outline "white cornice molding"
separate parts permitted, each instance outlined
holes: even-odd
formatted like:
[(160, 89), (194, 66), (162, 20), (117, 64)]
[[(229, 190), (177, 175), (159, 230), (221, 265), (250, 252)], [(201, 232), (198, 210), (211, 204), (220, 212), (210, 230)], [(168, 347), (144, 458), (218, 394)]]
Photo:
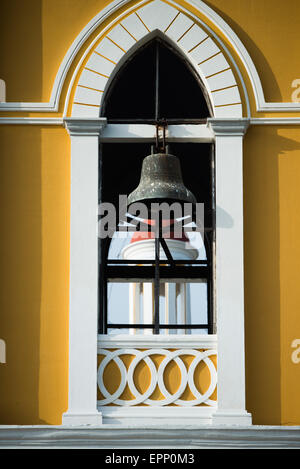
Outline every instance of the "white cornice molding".
[(300, 125), (300, 117), (293, 117), (295, 118), (290, 117), (284, 118), (286, 117), (278, 118), (269, 118), (263, 117), (265, 118), (251, 118), (250, 121), (250, 125), (274, 125), (278, 126), (293, 125)]
[(264, 101), (263, 103), (259, 103), (259, 105), (257, 108), (257, 112), (300, 112), (300, 104), (296, 102), (266, 102)]
[[(111, 142), (133, 140), (139, 141), (145, 139), (150, 141), (155, 140), (155, 126), (138, 124), (133, 126), (121, 124), (107, 124), (101, 135), (104, 142)], [(168, 141), (186, 141), (188, 137), (191, 141), (210, 142), (214, 140), (213, 130), (205, 125), (170, 125), (168, 128)], [(63, 126), (68, 118), (30, 117), (0, 117), (0, 125), (29, 125), (52, 126)], [(267, 118), (252, 118), (248, 121), (250, 125), (268, 125), (285, 126), (300, 125), (300, 117)], [(79, 122), (89, 121), (89, 118), (78, 119)], [(220, 119), (215, 119), (215, 121), (220, 121)]]
[(66, 128), (70, 136), (100, 136), (103, 130), (107, 124), (107, 118), (65, 118), (63, 121)]
[[(114, 13), (128, 4), (131, 0), (114, 0), (111, 4), (106, 7), (89, 22), (76, 38), (70, 47), (60, 66), (55, 79), (51, 94), (50, 101), (45, 103), (17, 102), (10, 102), (0, 103), (0, 112), (58, 112), (60, 98), (65, 79), (70, 67), (81, 48), (95, 30), (97, 28)], [(300, 112), (300, 104), (291, 102), (275, 103), (277, 102), (266, 103), (260, 79), (254, 64), (248, 52), (236, 34), (224, 20), (211, 8), (201, 0), (187, 0), (187, 3), (206, 16), (225, 36), (231, 44), (244, 65), (249, 76), (255, 96), (256, 106), (258, 112)], [(139, 4), (141, 5), (146, 2), (144, 0)]]
[(222, 119), (208, 118), (207, 123), (208, 127), (211, 129), (216, 137), (223, 136), (231, 137), (232, 136), (244, 136), (250, 124), (250, 119), (246, 118), (232, 119)]
[(63, 126), (63, 118), (54, 118), (40, 117), (36, 118), (32, 117), (24, 117), (16, 118), (0, 117), (0, 125), (42, 125), (42, 126), (46, 125)]
[[(0, 102), (0, 112), (58, 112), (59, 99), (56, 106), (50, 99), (50, 102)], [(54, 85), (53, 88), (54, 90)]]

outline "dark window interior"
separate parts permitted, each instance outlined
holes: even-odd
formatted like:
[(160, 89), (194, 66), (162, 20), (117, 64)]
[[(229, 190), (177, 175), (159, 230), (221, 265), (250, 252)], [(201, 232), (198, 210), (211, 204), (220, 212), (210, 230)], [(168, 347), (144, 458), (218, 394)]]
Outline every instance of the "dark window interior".
[[(123, 67), (112, 82), (106, 96), (101, 115), (107, 117), (109, 121), (119, 119), (131, 119), (135, 120), (144, 119), (196, 119), (207, 118), (210, 114), (202, 85), (191, 66), (186, 63), (175, 50), (157, 38), (141, 48)], [(156, 108), (156, 84), (158, 88), (158, 104)]]

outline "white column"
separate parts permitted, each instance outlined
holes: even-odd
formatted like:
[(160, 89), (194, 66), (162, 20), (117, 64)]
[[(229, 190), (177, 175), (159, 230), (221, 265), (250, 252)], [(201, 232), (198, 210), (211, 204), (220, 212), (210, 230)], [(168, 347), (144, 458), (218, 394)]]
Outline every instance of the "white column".
[(244, 333), (244, 277), (243, 244), (243, 137), (247, 130), (249, 123), (248, 119), (209, 119), (209, 124), (215, 135), (216, 192), (216, 302), (218, 349), (218, 408), (212, 419), (212, 424), (228, 424), (251, 425), (251, 415), (245, 410), (245, 356)]
[(98, 171), (99, 134), (107, 121), (101, 119), (70, 119), (64, 121), (71, 138), (71, 201), (70, 242), (70, 298), (69, 321), (69, 387), (68, 410), (63, 415), (63, 425), (98, 425), (102, 423), (102, 417), (97, 408), (97, 366), (98, 304)]

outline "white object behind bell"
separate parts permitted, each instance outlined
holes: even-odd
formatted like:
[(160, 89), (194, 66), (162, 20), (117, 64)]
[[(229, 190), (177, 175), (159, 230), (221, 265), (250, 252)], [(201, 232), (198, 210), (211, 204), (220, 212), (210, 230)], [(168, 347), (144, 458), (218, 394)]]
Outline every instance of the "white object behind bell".
[[(191, 315), (190, 306), (190, 295), (189, 286), (184, 284), (164, 283), (165, 309), (165, 324), (180, 324), (189, 323)], [(129, 320), (131, 324), (140, 322), (144, 324), (154, 323), (154, 293), (153, 282), (144, 282), (142, 283), (131, 283), (129, 289)], [(135, 241), (124, 247), (121, 254), (123, 259), (134, 260), (155, 260), (155, 239), (146, 239), (141, 241)], [(181, 240), (165, 239), (167, 245), (174, 260), (195, 260), (198, 256), (198, 249), (190, 248), (188, 244)], [(160, 260), (167, 260), (166, 254), (161, 246), (160, 249)], [(180, 296), (180, 316), (177, 310), (177, 299), (178, 289)], [(171, 330), (165, 329), (165, 334), (177, 334), (177, 329)], [(144, 334), (148, 335), (153, 333), (153, 329), (144, 329)], [(139, 295), (142, 295), (142, 312), (140, 309), (140, 299)], [(131, 328), (130, 333), (135, 334), (138, 329)]]

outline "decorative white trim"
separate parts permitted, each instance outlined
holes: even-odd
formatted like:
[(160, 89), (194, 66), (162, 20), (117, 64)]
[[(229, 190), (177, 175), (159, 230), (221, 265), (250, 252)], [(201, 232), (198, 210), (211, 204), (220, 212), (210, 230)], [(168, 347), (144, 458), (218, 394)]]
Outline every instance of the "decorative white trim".
[[(134, 124), (107, 124), (101, 133), (100, 140), (106, 143), (115, 142), (123, 142), (130, 141), (135, 142), (143, 140), (154, 141), (156, 129), (154, 125)], [(168, 125), (166, 137), (170, 142), (174, 141), (183, 142), (188, 140), (195, 143), (207, 143), (214, 142), (214, 135), (212, 130), (205, 124), (188, 124), (184, 125)], [(0, 117), (0, 125), (18, 125), (63, 126), (65, 121), (73, 118), (23, 117), (15, 118), (4, 117)], [(249, 118), (249, 124), (254, 126), (259, 125), (296, 126), (300, 125), (300, 117), (295, 117), (265, 118)], [(89, 117), (83, 120), (88, 121)]]
[(78, 136), (83, 137), (90, 136), (94, 136), (99, 138), (104, 129), (107, 124), (107, 118), (83, 118), (85, 119), (77, 118), (64, 118), (63, 122), (64, 122), (65, 126), (67, 129), (70, 136)]
[(55, 106), (52, 101), (48, 102), (10, 102), (0, 103), (0, 112), (57, 112), (58, 110), (58, 104)]
[[(100, 140), (106, 143), (115, 142), (138, 141), (142, 140), (155, 141), (155, 125), (134, 124), (130, 125), (124, 124), (107, 124), (101, 133)], [(186, 124), (184, 125), (169, 125), (167, 129), (167, 137), (169, 141), (183, 142), (187, 140), (196, 143), (209, 143), (214, 141), (214, 135), (211, 129), (205, 124)], [(0, 125), (36, 125), (63, 126), (66, 119), (71, 119), (73, 118), (24, 117), (14, 118), (4, 117), (0, 117)], [(257, 125), (296, 126), (300, 125), (300, 117), (265, 118), (249, 118), (249, 125)], [(85, 121), (90, 118), (84, 118)]]
[[(0, 103), (0, 111), (29, 112), (57, 112), (64, 81), (72, 63), (81, 48), (95, 30), (97, 28), (113, 14), (128, 4), (130, 0), (114, 0), (113, 2), (98, 13), (85, 27), (79, 34), (70, 47), (60, 66), (55, 79), (51, 94), (50, 101), (45, 103), (16, 102), (4, 103)], [(258, 112), (300, 112), (300, 107), (299, 103), (288, 102), (286, 103), (269, 103), (265, 101), (264, 95), (260, 79), (254, 64), (248, 52), (236, 34), (224, 20), (211, 8), (201, 0), (187, 0), (187, 2), (210, 20), (214, 26), (222, 32), (231, 44), (244, 65), (250, 78), (256, 101), (256, 107)], [(171, 2), (176, 6), (176, 2)], [(180, 9), (185, 11), (181, 6)]]
[[(132, 348), (124, 348), (111, 351), (107, 349), (100, 349), (97, 354), (105, 356), (98, 368), (98, 387), (104, 399), (98, 401), (98, 406), (105, 406), (110, 404), (114, 404), (120, 406), (134, 406), (142, 404), (147, 406), (150, 413), (149, 407), (157, 407), (168, 406), (171, 404), (186, 408), (197, 406), (204, 404), (211, 407), (216, 407), (217, 401), (210, 399), (216, 388), (217, 382), (217, 373), (216, 368), (210, 357), (216, 356), (217, 352), (213, 349), (202, 351), (189, 348), (184, 348), (171, 351), (167, 349), (153, 348), (145, 350), (140, 350)], [(180, 370), (181, 379), (177, 390), (172, 395), (167, 389), (164, 380), (164, 373), (167, 366), (172, 360), (176, 363)], [(103, 377), (106, 368), (112, 360), (117, 366), (121, 376), (120, 385), (112, 395), (106, 388)], [(147, 389), (142, 395), (135, 386), (134, 375), (136, 368), (141, 361), (145, 362), (150, 372), (150, 383)], [(209, 370), (211, 379), (208, 389), (202, 394), (194, 382), (194, 373), (197, 366), (202, 360)], [(180, 399), (188, 384), (194, 398), (190, 400)], [(123, 355), (133, 355), (134, 358), (127, 369), (120, 357)], [(163, 355), (164, 357), (157, 370), (154, 363), (151, 359), (152, 355)], [(127, 400), (120, 397), (127, 385), (134, 399)], [(184, 355), (193, 356), (193, 359), (187, 371), (185, 364), (180, 357)], [(159, 400), (155, 399), (151, 399), (151, 395), (158, 386), (164, 398)]]
[(212, 418), (212, 424), (224, 424), (251, 425), (251, 415), (245, 411), (245, 356), (244, 333), (244, 290), (243, 229), (243, 138), (249, 125), (249, 119), (209, 119), (208, 124), (215, 133), (216, 229), (216, 304), (218, 347), (218, 409)]
[(300, 117), (289, 118), (289, 117), (285, 118), (284, 117), (280, 118), (251, 118), (250, 121), (250, 125), (274, 125), (278, 126), (293, 125), (300, 125)]
[(102, 415), (104, 425), (108, 425), (112, 424), (117, 425), (150, 425), (155, 428), (159, 425), (184, 425), (197, 425), (198, 429), (202, 425), (211, 425), (214, 408), (206, 406), (186, 408), (176, 406), (164, 407), (151, 407), (151, 408), (144, 406), (135, 407), (107, 406), (102, 406), (99, 404), (98, 408)]
[(98, 234), (97, 230), (98, 220), (98, 166), (99, 136), (106, 123), (105, 119), (82, 120), (74, 119), (65, 119), (65, 125), (71, 137), (71, 212), (70, 235), (70, 297), (69, 320), (69, 387), (68, 410), (63, 415), (63, 424), (86, 425), (97, 425), (102, 423), (102, 417), (97, 408), (97, 398), (96, 394), (97, 384), (97, 339), (98, 317)]
[(188, 424), (182, 421), (172, 425), (163, 423), (149, 426), (139, 422), (128, 425), (103, 425), (98, 427), (42, 426), (0, 426), (0, 447), (13, 449), (26, 448), (86, 448), (109, 449), (113, 450), (121, 448), (136, 449), (156, 448), (160, 449), (202, 449), (206, 448), (219, 449), (300, 449), (300, 426), (240, 426), (232, 425), (220, 426)]
[(246, 425), (250, 426), (252, 423), (252, 415), (243, 408), (239, 409), (233, 408), (235, 409), (226, 409), (226, 411), (217, 409), (212, 415), (212, 425), (237, 425), (246, 426)]
[(269, 102), (263, 101), (265, 102), (257, 103), (257, 112), (279, 112), (277, 113), (284, 112), (300, 112), (300, 107), (299, 103), (295, 102)]
[(62, 126), (63, 124), (63, 118), (44, 118), (24, 117), (16, 118), (0, 117), (0, 125), (47, 125)]
[(235, 119), (229, 118), (218, 119), (212, 118), (207, 118), (207, 124), (208, 126), (214, 134), (216, 138), (219, 137), (243, 137), (247, 131), (250, 123), (250, 119), (246, 118)]
[(146, 336), (144, 335), (124, 335), (120, 334), (116, 335), (106, 335), (98, 334), (98, 351), (103, 348), (131, 348), (144, 349), (153, 347), (162, 349), (185, 348), (208, 349), (216, 349), (217, 345), (217, 335), (188, 335), (179, 334), (175, 337), (164, 335), (165, 336), (157, 335)]
[[(98, 384), (101, 392), (105, 397), (105, 401), (98, 401), (98, 408), (102, 415), (104, 424), (136, 424), (141, 423), (150, 425), (159, 424), (163, 421), (167, 424), (179, 424), (183, 422), (191, 424), (203, 425), (210, 424), (216, 401), (210, 401), (209, 397), (215, 388), (217, 381), (216, 368), (208, 356), (216, 355), (217, 337), (213, 335), (200, 335), (194, 336), (179, 335), (175, 337), (148, 335), (139, 336), (133, 335), (98, 335), (98, 354), (106, 356), (99, 366), (98, 377)], [(164, 385), (164, 370), (169, 360), (175, 360), (181, 371), (181, 385), (174, 396), (169, 394)], [(135, 368), (140, 360), (144, 360), (151, 370), (151, 384), (148, 388), (146, 395), (140, 395), (134, 385), (133, 377)], [(205, 395), (201, 396), (195, 386), (193, 380), (193, 376), (197, 363), (203, 359), (209, 368), (212, 377), (210, 386)], [(105, 368), (111, 360), (115, 361), (121, 372), (121, 382), (117, 391), (111, 396), (105, 388), (102, 377)], [(195, 401), (183, 401), (179, 399), (182, 392), (185, 388), (187, 380), (195, 397)], [(149, 397), (158, 383), (165, 397), (164, 401), (152, 401)], [(132, 394), (136, 396), (135, 401), (125, 401), (118, 399), (126, 385), (130, 387)], [(133, 354), (135, 358), (127, 371), (119, 357), (119, 355)], [(180, 355), (194, 355), (195, 357), (187, 372), (185, 366), (181, 361)], [(167, 356), (161, 363), (157, 371), (150, 357), (157, 354)], [(199, 397), (201, 401), (205, 400), (206, 406), (197, 407)], [(177, 404), (176, 407), (168, 406), (173, 400)], [(146, 406), (133, 406), (142, 401)], [(111, 401), (118, 406), (106, 406)], [(170, 353), (170, 349), (177, 349)], [(116, 350), (114, 352), (108, 351), (112, 349)]]
[[(103, 98), (113, 78), (128, 58), (142, 45), (157, 35), (169, 42), (189, 61), (201, 79), (209, 95), (215, 117), (239, 117), (243, 115), (240, 95), (234, 75), (231, 70), (229, 65), (217, 43), (224, 48), (225, 46), (210, 28), (196, 17), (194, 22), (175, 6), (170, 5), (160, 0), (154, 0), (144, 6), (143, 2), (139, 5), (137, 11), (124, 18), (120, 15), (118, 22), (108, 33), (97, 45), (99, 37), (94, 40), (83, 56), (75, 71), (69, 88), (65, 106), (65, 113), (67, 112), (71, 90), (85, 57), (91, 52), (89, 59), (81, 73), (75, 93), (72, 109), (72, 116), (92, 116), (96, 117), (100, 114)], [(249, 114), (249, 101), (243, 79), (230, 53), (226, 49), (242, 82), (247, 104), (247, 114)], [(218, 94), (213, 91), (232, 86), (236, 87), (234, 93), (232, 89), (226, 90), (222, 101)], [(182, 29), (180, 22), (183, 17), (186, 23)], [(202, 23), (204, 30), (195, 23)], [(125, 36), (120, 23), (126, 29)]]

